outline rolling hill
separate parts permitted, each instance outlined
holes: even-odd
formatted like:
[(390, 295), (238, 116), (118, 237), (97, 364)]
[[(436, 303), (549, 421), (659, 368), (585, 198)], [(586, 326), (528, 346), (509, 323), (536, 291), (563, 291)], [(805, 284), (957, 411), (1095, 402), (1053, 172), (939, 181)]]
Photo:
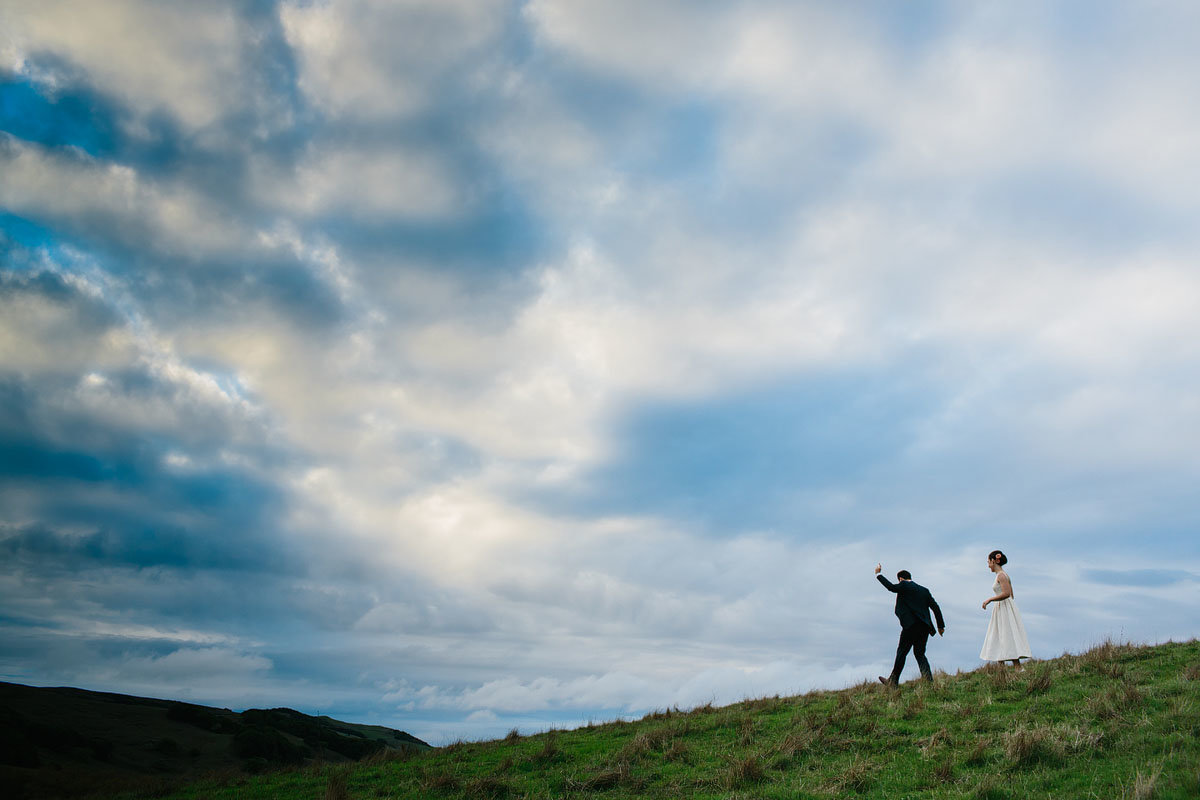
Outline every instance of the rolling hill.
[(939, 674), (933, 684), (909, 683), (894, 691), (871, 679), (848, 689), (752, 700), (722, 708), (663, 709), (635, 721), (618, 721), (576, 729), (457, 745), (343, 766), (331, 765), (194, 784), (166, 796), (175, 800), (292, 800), (416, 800), (617, 800), (621, 798), (675, 798), (693, 800), (794, 800), (808, 798), (968, 798), (975, 800), (1086, 799), (1171, 800), (1200, 797), (1200, 642), (1145, 647), (1105, 643), (1085, 652), (1030, 664), (1020, 671), (994, 665), (955, 675)]
[(110, 792), (133, 786), (169, 786), (204, 774), (258, 772), (287, 765), (348, 762), (389, 753), (426, 751), (431, 746), (403, 732), (387, 728), (347, 723), (326, 717), (314, 717), (289, 709), (251, 709), (241, 713), (187, 703), (65, 688), (42, 688), (0, 682), (0, 792), (6, 797), (72, 797), (93, 791)]

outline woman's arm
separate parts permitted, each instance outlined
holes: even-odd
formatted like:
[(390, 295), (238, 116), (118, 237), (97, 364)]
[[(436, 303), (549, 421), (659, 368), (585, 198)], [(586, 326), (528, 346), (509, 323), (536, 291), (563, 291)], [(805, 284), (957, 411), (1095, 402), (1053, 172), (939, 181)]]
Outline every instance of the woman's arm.
[(1013, 594), (1010, 580), (1006, 573), (1000, 572), (997, 576), (997, 580), (1000, 585), (1000, 593), (983, 602), (982, 608), (986, 609), (989, 603), (1006, 599), (1011, 598)]

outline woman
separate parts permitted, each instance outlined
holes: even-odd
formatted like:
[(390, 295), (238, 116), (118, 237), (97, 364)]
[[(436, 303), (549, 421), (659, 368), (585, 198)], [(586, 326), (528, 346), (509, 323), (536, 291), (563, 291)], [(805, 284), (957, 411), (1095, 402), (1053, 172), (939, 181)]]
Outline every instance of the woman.
[(1031, 658), (1031, 650), (1019, 611), (1014, 601), (1011, 581), (1002, 568), (1007, 562), (1007, 557), (999, 550), (993, 550), (988, 557), (988, 568), (997, 575), (992, 590), (994, 595), (981, 604), (984, 610), (992, 603), (992, 614), (980, 655), (981, 659), (1000, 662), (1011, 661), (1014, 667), (1019, 666), (1021, 658)]

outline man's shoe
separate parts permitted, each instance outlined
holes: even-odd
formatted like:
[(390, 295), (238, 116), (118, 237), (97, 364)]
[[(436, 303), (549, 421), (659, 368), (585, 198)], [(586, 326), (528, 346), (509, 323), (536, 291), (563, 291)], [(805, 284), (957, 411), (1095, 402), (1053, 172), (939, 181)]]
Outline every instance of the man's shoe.
[(887, 686), (895, 688), (898, 684), (890, 679), (883, 676), (878, 676), (878, 680), (883, 684)]

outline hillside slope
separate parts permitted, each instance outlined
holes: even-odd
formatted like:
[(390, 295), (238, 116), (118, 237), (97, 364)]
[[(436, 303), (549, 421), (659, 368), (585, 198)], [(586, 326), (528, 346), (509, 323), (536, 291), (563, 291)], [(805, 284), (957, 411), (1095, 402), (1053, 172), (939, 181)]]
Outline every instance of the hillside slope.
[(305, 715), (290, 709), (232, 711), (179, 702), (67, 688), (41, 688), (0, 682), (0, 792), (5, 797), (75, 797), (88, 790), (143, 785), (159, 786), (204, 773), (237, 770), (261, 771), (287, 764), (353, 761), (385, 752), (429, 750), (427, 744), (403, 732)]
[(1194, 798), (1200, 795), (1200, 642), (1143, 647), (1106, 643), (1085, 653), (1032, 664), (1019, 672), (994, 666), (956, 675), (939, 675), (933, 686), (913, 682), (893, 691), (872, 681), (845, 690), (749, 701), (727, 707), (653, 713), (640, 720), (442, 748), (402, 760), (283, 772), (244, 779), (232, 784), (204, 783), (169, 796), (176, 798), (281, 798), (341, 800), (348, 798), (790, 798), (977, 798), (984, 800), (1043, 798)]

